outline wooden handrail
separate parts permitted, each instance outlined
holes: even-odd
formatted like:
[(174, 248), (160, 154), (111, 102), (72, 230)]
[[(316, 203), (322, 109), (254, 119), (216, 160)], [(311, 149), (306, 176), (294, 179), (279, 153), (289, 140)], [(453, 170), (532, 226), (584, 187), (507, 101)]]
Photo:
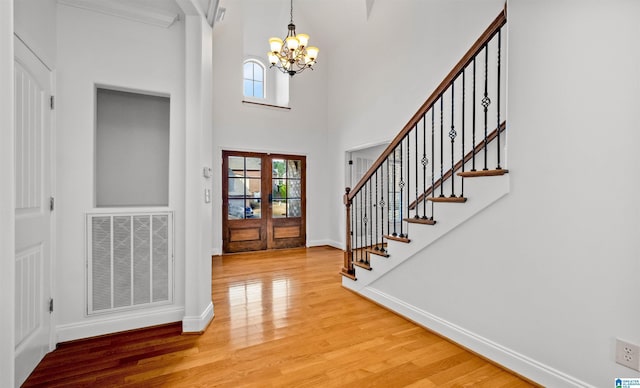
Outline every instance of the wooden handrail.
[[(417, 204), (421, 202), (438, 188), (458, 170), (461, 169), (462, 165), (472, 159), (474, 154), (477, 154), (483, 151), (484, 147), (484, 139), (475, 146), (474, 150), (468, 152), (464, 157), (464, 159), (459, 161), (455, 164), (453, 169), (449, 169), (443, 176), (434, 182), (433, 186), (429, 187), (428, 189), (409, 205), (409, 210), (414, 210)], [(487, 135), (487, 143), (491, 143), (496, 138), (499, 130), (497, 128)], [(506, 130), (506, 122), (502, 122), (499, 128), (501, 133)]]
[(371, 166), (360, 180), (350, 191), (348, 195), (349, 200), (353, 199), (360, 190), (387, 158), (393, 153), (396, 148), (429, 110), (436, 103), (439, 98), (447, 89), (455, 79), (471, 61), (484, 47), (506, 22), (506, 7), (476, 41), (427, 99), (404, 127)]

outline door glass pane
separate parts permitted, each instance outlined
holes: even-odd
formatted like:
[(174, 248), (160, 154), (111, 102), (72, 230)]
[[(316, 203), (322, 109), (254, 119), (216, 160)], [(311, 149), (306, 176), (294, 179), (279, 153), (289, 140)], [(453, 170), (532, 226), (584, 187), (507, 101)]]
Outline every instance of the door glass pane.
[(286, 176), (286, 168), (285, 161), (281, 159), (273, 159), (272, 164), (272, 170), (273, 178), (285, 178)]
[(244, 219), (245, 217), (244, 203), (244, 199), (229, 199), (228, 205), (228, 219)]
[(244, 158), (242, 157), (229, 156), (228, 159), (228, 173), (230, 177), (239, 176), (244, 176)]
[(287, 216), (290, 217), (300, 217), (301, 215), (301, 200), (299, 199), (291, 199), (286, 202), (288, 203), (287, 210)]
[(246, 176), (256, 178), (260, 178), (261, 174), (261, 159), (259, 158), (255, 158), (247, 157), (246, 160)]
[(229, 219), (261, 218), (261, 165), (262, 159), (254, 157), (228, 156), (228, 191), (229, 209), (228, 213)]
[(272, 203), (272, 218), (282, 218), (286, 217), (287, 212), (286, 209), (286, 200), (274, 200)]
[(301, 165), (301, 161), (299, 160), (288, 160), (287, 167), (287, 177), (290, 178), (300, 178), (301, 176), (301, 170), (300, 172)]
[(254, 209), (252, 205), (253, 200), (249, 199), (246, 199), (244, 205), (245, 218), (258, 218), (260, 217), (255, 217), (255, 213)]
[(272, 194), (273, 198), (272, 209), (272, 218), (293, 217), (301, 217), (300, 198), (302, 197), (301, 182), (301, 170), (302, 164), (301, 160), (272, 159), (272, 172), (273, 176), (272, 185)]
[(274, 200), (279, 199), (285, 199), (286, 197), (286, 180), (284, 179), (273, 179), (272, 184), (272, 195)]
[(249, 218), (261, 218), (261, 199), (259, 198), (255, 198), (253, 199), (247, 199), (245, 213), (247, 214), (251, 214), (251, 216), (246, 216)]
[(288, 183), (287, 188), (287, 198), (301, 198), (301, 184), (300, 180), (290, 179), (286, 182)]
[(230, 198), (235, 197), (244, 197), (245, 193), (245, 178), (234, 178), (230, 177), (228, 184), (228, 195)]
[(258, 178), (248, 178), (247, 180), (246, 178), (247, 186), (246, 196), (252, 198), (260, 198), (261, 190), (261, 180)]

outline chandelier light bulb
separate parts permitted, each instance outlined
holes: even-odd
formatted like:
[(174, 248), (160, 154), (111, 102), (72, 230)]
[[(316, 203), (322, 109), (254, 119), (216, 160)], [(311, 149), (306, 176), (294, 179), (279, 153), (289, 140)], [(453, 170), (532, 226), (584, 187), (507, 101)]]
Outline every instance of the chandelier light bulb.
[(294, 36), (290, 36), (286, 38), (286, 45), (289, 50), (293, 51), (297, 50), (300, 44), (299, 40)]
[(278, 61), (279, 60), (277, 54), (276, 56), (273, 52), (269, 52), (268, 51), (267, 56), (269, 59), (269, 64), (270, 62), (273, 67)]
[(303, 48), (307, 46), (308, 44), (309, 39), (309, 35), (305, 34), (297, 34), (296, 37), (298, 39), (300, 47)]
[(269, 42), (271, 50), (272, 53), (276, 53), (280, 52), (283, 45), (283, 43), (282, 39), (275, 37), (273, 37), (269, 39)]
[(317, 58), (319, 51), (320, 50), (316, 47), (315, 47), (311, 46), (313, 47), (309, 47), (306, 49), (307, 55), (308, 57), (315, 61), (316, 57)]

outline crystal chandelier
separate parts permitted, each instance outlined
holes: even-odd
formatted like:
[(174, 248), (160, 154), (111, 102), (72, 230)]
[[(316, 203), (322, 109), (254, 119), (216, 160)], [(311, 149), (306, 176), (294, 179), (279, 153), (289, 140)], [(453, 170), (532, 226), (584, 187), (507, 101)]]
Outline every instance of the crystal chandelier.
[(270, 38), (269, 41), (271, 51), (268, 54), (269, 62), (271, 63), (271, 67), (275, 67), (284, 73), (288, 74), (292, 77), (308, 68), (312, 68), (316, 61), (319, 50), (317, 47), (308, 47), (309, 35), (305, 34), (296, 34), (295, 25), (293, 22), (293, 0), (291, 0), (290, 22), (288, 26), (288, 32), (285, 40), (275, 37)]

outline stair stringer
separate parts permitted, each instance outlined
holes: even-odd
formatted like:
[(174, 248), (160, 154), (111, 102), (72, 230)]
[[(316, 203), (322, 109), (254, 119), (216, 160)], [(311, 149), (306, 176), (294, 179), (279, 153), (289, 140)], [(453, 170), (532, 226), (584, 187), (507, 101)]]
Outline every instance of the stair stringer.
[(390, 257), (386, 258), (370, 254), (371, 270), (356, 267), (356, 282), (346, 277), (342, 277), (342, 285), (351, 290), (358, 293), (370, 284), (394, 268), (423, 250), (443, 236), (451, 231), (509, 193), (509, 173), (501, 176), (470, 178), (465, 179), (465, 194), (468, 198), (467, 202), (462, 204), (454, 203), (434, 203), (436, 225), (408, 224), (409, 243), (405, 243), (389, 240), (387, 247)]

